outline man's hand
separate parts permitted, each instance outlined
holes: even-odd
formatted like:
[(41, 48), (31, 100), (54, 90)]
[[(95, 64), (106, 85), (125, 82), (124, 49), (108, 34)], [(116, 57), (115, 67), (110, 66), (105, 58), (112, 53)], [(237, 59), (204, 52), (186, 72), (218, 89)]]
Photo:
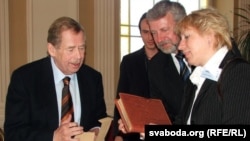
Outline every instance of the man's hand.
[(118, 128), (121, 132), (125, 134), (128, 133), (122, 120), (123, 119), (119, 119), (118, 122)]
[(62, 122), (60, 126), (54, 131), (53, 141), (79, 141), (79, 139), (73, 138), (75, 136), (83, 133), (83, 127), (79, 126), (78, 125), (76, 122), (70, 122), (72, 117), (71, 114), (66, 120)]
[[(121, 132), (125, 134), (128, 133), (122, 120), (120, 118), (118, 121), (118, 126), (119, 124), (118, 128)], [(143, 140), (145, 139), (145, 133), (140, 133), (140, 139)], [(120, 141), (120, 137), (117, 137), (117, 141)], [(154, 123), (150, 123), (150, 125), (156, 125)], [(115, 139), (115, 141), (116, 141), (116, 140)]]

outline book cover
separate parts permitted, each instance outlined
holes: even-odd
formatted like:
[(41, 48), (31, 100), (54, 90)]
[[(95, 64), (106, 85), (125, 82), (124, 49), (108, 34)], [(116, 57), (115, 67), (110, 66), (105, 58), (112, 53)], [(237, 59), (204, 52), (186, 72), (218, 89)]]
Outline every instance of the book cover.
[(137, 132), (139, 133), (144, 132), (144, 126), (147, 124), (155, 124), (159, 125), (162, 124), (166, 125), (170, 125), (172, 124), (168, 115), (165, 109), (161, 100), (159, 99), (146, 98), (131, 94), (125, 93), (119, 93), (120, 98), (115, 100), (115, 104), (121, 116), (121, 118), (124, 124), (127, 131), (130, 132)]

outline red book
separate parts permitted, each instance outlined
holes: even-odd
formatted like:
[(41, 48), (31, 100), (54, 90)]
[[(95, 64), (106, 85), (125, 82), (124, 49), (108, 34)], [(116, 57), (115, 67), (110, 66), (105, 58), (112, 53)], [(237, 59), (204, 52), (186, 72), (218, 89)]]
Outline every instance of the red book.
[(121, 118), (124, 124), (127, 131), (130, 132), (135, 132), (139, 133), (144, 132), (144, 126), (147, 124), (168, 125), (172, 124), (168, 115), (165, 109), (161, 100), (159, 99), (146, 98), (131, 94), (125, 93), (119, 93), (120, 98), (115, 100), (115, 104), (121, 116)]

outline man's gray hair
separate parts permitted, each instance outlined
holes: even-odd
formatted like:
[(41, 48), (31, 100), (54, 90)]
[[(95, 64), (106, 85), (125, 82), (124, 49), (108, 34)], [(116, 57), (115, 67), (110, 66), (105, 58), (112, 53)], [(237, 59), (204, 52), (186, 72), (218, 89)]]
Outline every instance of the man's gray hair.
[(177, 2), (173, 2), (166, 0), (162, 0), (157, 3), (148, 11), (147, 16), (146, 15), (147, 20), (155, 20), (159, 19), (163, 17), (169, 13), (171, 13), (173, 15), (175, 22), (178, 22), (187, 15), (185, 9), (181, 4)]

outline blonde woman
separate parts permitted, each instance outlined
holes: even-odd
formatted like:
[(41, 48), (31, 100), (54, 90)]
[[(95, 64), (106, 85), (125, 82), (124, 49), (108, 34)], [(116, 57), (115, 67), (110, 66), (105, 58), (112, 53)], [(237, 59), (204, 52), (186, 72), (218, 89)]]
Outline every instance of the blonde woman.
[(203, 9), (193, 12), (184, 18), (178, 25), (178, 29), (180, 32), (181, 40), (178, 48), (184, 53), (187, 61), (190, 65), (196, 66), (196, 67), (190, 77), (190, 80), (185, 89), (185, 94), (184, 101), (181, 113), (177, 118), (176, 123), (181, 124), (186, 124), (190, 125), (195, 124), (250, 124), (250, 86), (249, 88), (250, 80), (250, 65), (239, 56), (237, 48), (233, 47), (231, 42), (231, 38), (228, 22), (224, 16), (214, 9), (208, 8), (210, 9)]

